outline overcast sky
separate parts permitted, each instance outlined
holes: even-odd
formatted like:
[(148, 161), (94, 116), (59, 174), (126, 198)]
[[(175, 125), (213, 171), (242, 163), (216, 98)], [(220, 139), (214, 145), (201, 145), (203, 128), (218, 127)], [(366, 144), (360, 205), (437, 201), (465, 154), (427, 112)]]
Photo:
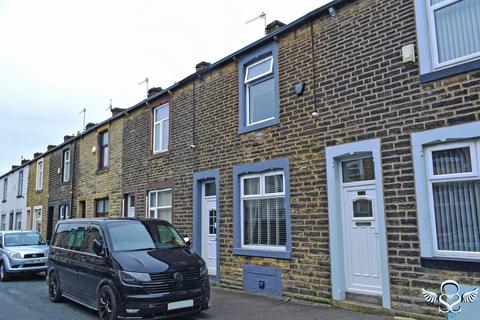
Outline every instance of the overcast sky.
[(130, 107), (146, 97), (146, 86), (137, 84), (148, 76), (151, 86), (167, 87), (194, 72), (195, 65), (201, 61), (214, 62), (264, 36), (263, 21), (259, 20), (246, 25), (246, 21), (257, 16), (263, 11), (267, 13), (267, 23), (276, 20), (288, 23), (325, 4), (330, 0), (298, 0), (294, 1), (258, 0), (229, 1), (223, 0), (184, 1), (158, 0), (102, 1), (36, 0), (0, 0), (0, 175), (10, 169), (11, 165), (20, 163), (21, 157), (31, 159), (34, 152), (46, 151), (46, 145), (62, 143), (64, 134), (72, 134), (82, 129), (84, 116), (79, 113), (85, 106), (87, 122), (100, 122), (109, 117), (111, 113), (107, 109), (112, 98), (114, 107)]

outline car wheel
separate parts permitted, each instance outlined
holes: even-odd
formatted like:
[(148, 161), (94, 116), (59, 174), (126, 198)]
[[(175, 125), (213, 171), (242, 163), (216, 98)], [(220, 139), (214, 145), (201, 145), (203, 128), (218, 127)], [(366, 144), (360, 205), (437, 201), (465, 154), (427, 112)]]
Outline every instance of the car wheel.
[(110, 285), (106, 284), (100, 290), (97, 303), (98, 305), (99, 317), (104, 320), (116, 320), (118, 316), (118, 300), (115, 293), (113, 288)]
[(48, 284), (48, 291), (50, 300), (55, 303), (62, 301), (62, 297), (61, 292), (59, 286), (58, 276), (57, 276), (56, 272), (52, 272), (49, 277)]
[(9, 280), (10, 279), (9, 274), (5, 271), (4, 264), (3, 262), (0, 262), (0, 281), (5, 282)]

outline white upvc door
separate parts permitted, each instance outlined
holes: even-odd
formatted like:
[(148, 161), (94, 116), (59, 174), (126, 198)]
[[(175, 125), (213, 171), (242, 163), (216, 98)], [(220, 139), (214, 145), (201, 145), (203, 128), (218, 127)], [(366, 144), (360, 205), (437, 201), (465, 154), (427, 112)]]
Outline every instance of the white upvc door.
[(202, 186), (202, 257), (205, 261), (207, 266), (209, 275), (216, 276), (217, 272), (217, 199), (216, 195), (210, 196), (205, 196), (205, 183)]
[(355, 183), (352, 185), (344, 184), (342, 198), (342, 206), (345, 246), (345, 270), (346, 290), (350, 292), (363, 294), (378, 295), (382, 295), (382, 284), (380, 262), (379, 234), (376, 207), (376, 188), (375, 184), (361, 184)]
[(135, 216), (135, 195), (131, 194), (127, 195), (127, 217), (130, 218), (134, 218)]

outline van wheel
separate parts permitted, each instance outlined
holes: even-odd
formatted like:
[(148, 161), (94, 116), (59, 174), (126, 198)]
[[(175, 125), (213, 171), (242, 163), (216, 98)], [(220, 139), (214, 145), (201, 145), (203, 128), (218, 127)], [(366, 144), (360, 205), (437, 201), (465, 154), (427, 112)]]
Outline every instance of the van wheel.
[(61, 292), (59, 286), (58, 277), (55, 271), (54, 271), (50, 274), (48, 282), (48, 291), (50, 300), (55, 303), (62, 301), (62, 297)]
[(100, 290), (98, 297), (98, 301), (97, 301), (99, 313), (100, 318), (104, 320), (116, 320), (118, 316), (118, 301), (113, 288), (109, 284), (105, 284)]
[(9, 280), (10, 278), (9, 274), (5, 271), (4, 265), (3, 262), (0, 262), (0, 280), (1, 282), (5, 282)]

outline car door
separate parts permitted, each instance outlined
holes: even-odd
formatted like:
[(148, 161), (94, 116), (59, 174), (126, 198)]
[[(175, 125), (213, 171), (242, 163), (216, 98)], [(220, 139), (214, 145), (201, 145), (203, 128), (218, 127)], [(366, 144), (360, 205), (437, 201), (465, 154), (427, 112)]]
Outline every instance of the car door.
[(62, 274), (60, 277), (60, 281), (63, 293), (65, 293), (77, 298), (82, 298), (79, 292), (78, 281), (79, 281), (78, 276), (79, 269), (81, 262), (81, 247), (83, 246), (85, 234), (86, 224), (76, 223), (72, 223), (70, 226), (65, 247), (64, 254), (65, 263)]
[(70, 294), (74, 291), (74, 285), (75, 277), (72, 276), (72, 272), (70, 269), (70, 265), (72, 257), (72, 253), (69, 247), (67, 247), (68, 240), (72, 234), (72, 225), (67, 223), (62, 223), (58, 225), (53, 243), (50, 249), (49, 257), (50, 255), (49, 264), (54, 267), (56, 271), (59, 278), (60, 289), (63, 293)]
[(98, 256), (93, 251), (93, 243), (95, 239), (105, 246), (105, 243), (102, 231), (100, 226), (96, 224), (92, 224), (88, 226), (86, 234), (85, 245), (83, 254), (81, 267), (79, 270), (79, 285), (80, 291), (86, 303), (93, 306), (96, 306), (96, 298), (97, 288), (101, 280), (107, 275), (109, 268), (107, 265), (105, 256)]

